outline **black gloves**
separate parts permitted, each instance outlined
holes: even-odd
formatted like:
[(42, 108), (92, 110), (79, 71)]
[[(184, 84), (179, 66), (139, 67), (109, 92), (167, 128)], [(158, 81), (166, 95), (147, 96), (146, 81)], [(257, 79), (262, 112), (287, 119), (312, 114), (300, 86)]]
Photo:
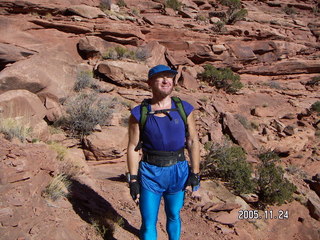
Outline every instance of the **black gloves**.
[(131, 182), (129, 183), (130, 191), (130, 195), (132, 196), (133, 200), (136, 200), (137, 199), (137, 195), (140, 194), (140, 185), (138, 181), (133, 181), (135, 182)]
[(192, 187), (192, 191), (197, 191), (199, 189), (200, 185), (200, 178), (199, 174), (197, 174), (190, 172), (189, 175), (186, 186), (190, 186)]
[[(139, 193), (140, 195), (140, 185), (138, 180), (138, 176), (136, 175), (129, 175), (129, 179), (128, 177), (129, 182), (130, 194), (132, 196), (133, 200), (136, 200), (138, 195)], [(132, 182), (131, 180), (136, 180)]]

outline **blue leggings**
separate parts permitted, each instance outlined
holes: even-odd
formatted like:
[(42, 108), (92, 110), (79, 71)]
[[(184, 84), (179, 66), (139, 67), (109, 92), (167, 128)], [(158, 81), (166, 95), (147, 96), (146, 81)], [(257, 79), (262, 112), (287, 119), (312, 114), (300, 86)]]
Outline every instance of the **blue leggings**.
[[(140, 194), (140, 198), (139, 202), (142, 219), (142, 223), (140, 231), (140, 240), (157, 240), (157, 231), (156, 226), (158, 218), (158, 212), (162, 195), (154, 193), (145, 189), (146, 188), (141, 188)], [(180, 191), (173, 194), (163, 194), (165, 205), (165, 211), (167, 218), (167, 222), (166, 227), (168, 234), (170, 240), (180, 240), (181, 224), (180, 215), (180, 211), (183, 206), (184, 202), (184, 191)]]

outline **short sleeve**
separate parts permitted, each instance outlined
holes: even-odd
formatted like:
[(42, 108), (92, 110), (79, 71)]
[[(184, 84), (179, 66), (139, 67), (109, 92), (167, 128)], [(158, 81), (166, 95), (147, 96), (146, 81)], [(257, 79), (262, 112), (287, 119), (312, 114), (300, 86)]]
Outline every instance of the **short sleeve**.
[(138, 122), (140, 121), (141, 111), (140, 112), (141, 106), (142, 105), (139, 105), (135, 107), (131, 110), (131, 113), (135, 118)]
[(182, 103), (184, 108), (187, 115), (188, 117), (189, 115), (194, 109), (194, 108), (191, 104), (187, 102), (182, 100)]

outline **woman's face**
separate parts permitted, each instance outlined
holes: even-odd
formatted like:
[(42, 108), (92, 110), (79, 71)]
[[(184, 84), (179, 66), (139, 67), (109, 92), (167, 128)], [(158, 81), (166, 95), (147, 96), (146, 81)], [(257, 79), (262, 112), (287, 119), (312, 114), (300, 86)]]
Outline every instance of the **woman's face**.
[(152, 90), (154, 94), (161, 95), (159, 96), (165, 97), (171, 94), (173, 90), (173, 79), (175, 75), (171, 73), (167, 72), (163, 72), (156, 75), (149, 80), (148, 83)]

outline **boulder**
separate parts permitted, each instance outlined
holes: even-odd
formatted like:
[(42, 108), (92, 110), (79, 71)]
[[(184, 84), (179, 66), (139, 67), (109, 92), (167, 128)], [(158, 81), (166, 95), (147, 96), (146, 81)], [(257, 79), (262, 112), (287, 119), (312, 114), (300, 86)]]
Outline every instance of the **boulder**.
[(85, 5), (74, 5), (68, 8), (67, 7), (67, 11), (76, 15), (78, 15), (85, 18), (92, 19), (101, 17), (105, 17), (106, 15), (102, 10), (98, 8)]
[(97, 71), (108, 79), (115, 83), (119, 85), (128, 87), (131, 86), (139, 86), (145, 89), (148, 89), (147, 83), (145, 82), (147, 79), (147, 75), (149, 68), (145, 64), (132, 62), (116, 61), (104, 61), (99, 63), (97, 67)]
[(2, 70), (7, 64), (16, 62), (17, 61), (24, 59), (36, 53), (35, 51), (29, 50), (25, 48), (21, 47), (11, 44), (0, 43), (0, 70)]
[(19, 61), (6, 68), (0, 72), (0, 93), (10, 90), (20, 89), (24, 89), (43, 97), (47, 96), (58, 99), (66, 97), (73, 88), (74, 83), (76, 79), (76, 75), (75, 60), (72, 55), (67, 52), (56, 49), (50, 49), (50, 55), (46, 52), (42, 52), (29, 58), (29, 59)]
[(223, 125), (224, 131), (228, 133), (233, 140), (238, 144), (248, 153), (252, 152), (254, 150), (260, 149), (260, 147), (258, 141), (253, 137), (251, 133), (247, 131), (241, 123), (230, 113), (224, 113), (223, 116)]
[(167, 65), (167, 60), (166, 62), (165, 56), (166, 48), (162, 45), (158, 44), (160, 43), (156, 41), (152, 41), (150, 42), (141, 48), (141, 51), (145, 53), (146, 57), (146, 62), (149, 67), (152, 67), (158, 65), (158, 64)]
[(127, 145), (127, 141), (128, 137), (127, 132), (127, 128), (118, 126), (112, 126), (105, 128), (103, 128), (102, 132), (95, 132), (85, 138), (84, 141), (85, 148), (93, 154), (87, 154), (86, 157), (87, 160), (94, 160), (98, 161), (103, 160), (109, 160), (122, 157), (125, 153)]
[(197, 75), (197, 73), (193, 68), (189, 67), (180, 67), (179, 65), (178, 71), (181, 72), (181, 81), (183, 86), (187, 89), (194, 89), (194, 90), (198, 89), (199, 85), (196, 79)]
[(32, 128), (32, 137), (42, 139), (40, 140), (46, 141), (49, 136), (48, 125), (43, 119), (45, 116), (47, 111), (46, 110), (38, 96), (26, 90), (13, 90), (0, 94), (0, 100), (1, 118), (12, 118), (17, 119), (27, 126)]
[(108, 48), (113, 48), (117, 46), (122, 46), (122, 45), (106, 41), (99, 37), (93, 36), (87, 36), (85, 37), (80, 39), (78, 45), (78, 49), (80, 53), (80, 54), (84, 59), (95, 58), (93, 57), (101, 58), (105, 53)]
[(320, 200), (318, 196), (314, 195), (309, 193), (307, 204), (307, 206), (309, 210), (310, 216), (319, 221), (320, 221)]

